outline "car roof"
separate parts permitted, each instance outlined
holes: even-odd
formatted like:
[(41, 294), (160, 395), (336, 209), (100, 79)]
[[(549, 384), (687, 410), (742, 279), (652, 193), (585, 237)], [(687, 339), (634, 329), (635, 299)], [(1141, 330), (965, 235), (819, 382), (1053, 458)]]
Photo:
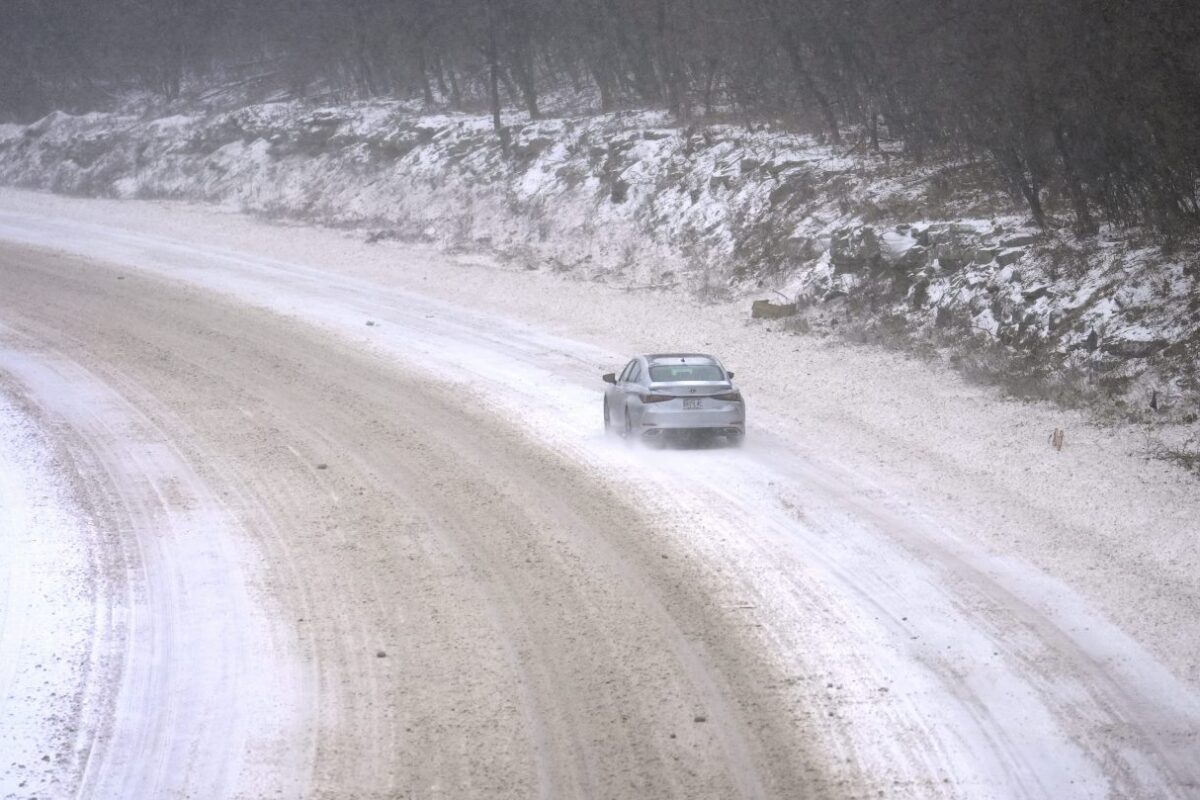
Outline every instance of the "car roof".
[(707, 354), (697, 353), (659, 353), (655, 354), (647, 354), (643, 356), (649, 364), (656, 365), (667, 363), (698, 364), (715, 364), (719, 363), (715, 357)]

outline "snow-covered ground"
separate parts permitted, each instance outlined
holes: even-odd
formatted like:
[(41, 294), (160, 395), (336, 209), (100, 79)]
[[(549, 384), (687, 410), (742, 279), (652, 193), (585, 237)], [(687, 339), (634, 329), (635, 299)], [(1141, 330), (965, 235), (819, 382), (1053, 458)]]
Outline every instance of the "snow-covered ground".
[(497, 253), (517, 265), (628, 287), (656, 287), (684, 298), (767, 298), (799, 303), (797, 323), (821, 333), (865, 326), (868, 336), (916, 335), (948, 346), (993, 373), (1020, 364), (1029, 377), (1022, 391), (1122, 405), (1126, 414), (1190, 425), (1200, 419), (1200, 306), (1200, 254), (1187, 242), (1167, 257), (1147, 232), (1110, 230), (1078, 242), (1065, 230), (1045, 236), (1030, 228), (1010, 202), (981, 187), (999, 185), (984, 163), (912, 164), (896, 154), (843, 151), (785, 131), (716, 125), (676, 128), (660, 113), (640, 112), (510, 123), (511, 145), (506, 155), (485, 116), (422, 113), (401, 102), (370, 102), (321, 109), (297, 103), (267, 103), (229, 112), (150, 118), (123, 114), (52, 115), (30, 126), (0, 129), (0, 182), (72, 194), (201, 200), (255, 213), (357, 228), (369, 236), (435, 243), (444, 250)]
[(81, 528), (87, 524), (70, 512), (71, 504), (48, 448), (6, 395), (0, 395), (0, 587), (0, 695), (4, 701), (4, 723), (0, 733), (0, 747), (6, 759), (0, 770), (0, 797), (53, 795), (57, 786), (70, 785), (70, 776), (63, 774), (74, 750), (74, 737), (57, 722), (70, 718), (79, 694), (85, 691), (95, 628), (104, 609), (95, 596), (98, 590), (89, 579), (89, 534)]
[[(202, 208), (127, 201), (84, 201), (11, 191), (0, 194), (0, 238), (87, 256), (197, 286), (315, 325), (360, 349), (454, 386), (573, 463), (585, 464), (642, 510), (671, 554), (694, 560), (720, 590), (713, 602), (739, 615), (786, 678), (779, 690), (818, 731), (831, 763), (845, 764), (843, 778), (875, 791), (906, 797), (1189, 797), (1200, 787), (1194, 755), (1200, 742), (1200, 581), (1199, 507), (1193, 478), (1141, 455), (1145, 444), (1136, 430), (1093, 427), (1084, 416), (1033, 403), (1007, 402), (936, 367), (889, 352), (789, 334), (746, 320), (740, 302), (700, 305), (684, 296), (636, 293), (392, 242), (366, 243), (356, 234), (259, 222)], [(609, 440), (599, 431), (600, 372), (613, 370), (630, 352), (678, 348), (714, 350), (735, 370), (750, 404), (751, 427), (745, 451), (642, 451)], [(1055, 427), (1067, 430), (1061, 453), (1046, 442)]]
[(295, 790), (304, 770), (273, 755), (278, 740), (304, 741), (304, 711), (297, 706), (303, 679), (288, 656), (292, 634), (270, 619), (270, 605), (254, 595), (258, 557), (243, 545), (221, 500), (212, 496), (160, 429), (94, 374), (11, 329), (0, 318), (0, 698), (4, 698), (0, 734), (0, 798), (227, 796)]

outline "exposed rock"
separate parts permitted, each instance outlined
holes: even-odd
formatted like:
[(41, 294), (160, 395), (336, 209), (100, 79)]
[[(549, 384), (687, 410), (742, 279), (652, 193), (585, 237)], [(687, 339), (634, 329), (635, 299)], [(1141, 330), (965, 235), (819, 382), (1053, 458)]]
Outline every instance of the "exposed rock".
[(1168, 343), (1163, 339), (1141, 340), (1116, 339), (1105, 341), (1101, 346), (1101, 350), (1105, 353), (1123, 358), (1146, 358), (1167, 347)]
[(919, 231), (914, 231), (914, 235), (922, 235), (931, 246), (947, 242), (956, 242), (966, 238), (977, 239), (976, 233), (973, 228), (967, 227), (954, 223), (934, 223)]
[(733, 182), (731, 176), (721, 175), (711, 176), (709, 183), (710, 191), (716, 191), (723, 188), (726, 189), (732, 188)]
[(1000, 251), (993, 248), (980, 248), (975, 250), (973, 257), (973, 263), (980, 265), (988, 264), (996, 258)]
[(797, 313), (797, 308), (796, 304), (777, 304), (767, 300), (759, 300), (753, 302), (751, 312), (752, 319), (778, 319), (792, 316)]
[(978, 247), (978, 236), (971, 227), (956, 224), (934, 225), (920, 231), (913, 231), (918, 243), (930, 248), (930, 254), (944, 270), (954, 271), (963, 268), (974, 261)]
[(365, 241), (369, 244), (374, 244), (382, 241), (393, 240), (399, 238), (395, 231), (383, 229), (377, 229), (367, 233)]
[(425, 143), (431, 142), (443, 129), (427, 125), (416, 124), (412, 128), (420, 142)]
[(412, 151), (425, 142), (420, 134), (410, 131), (400, 131), (370, 145), (374, 151), (382, 155), (394, 158), (400, 158)]
[(774, 208), (787, 201), (801, 203), (813, 197), (815, 193), (811, 177), (807, 172), (801, 172), (788, 175), (780, 185), (774, 188), (769, 195), (769, 204)]
[(295, 140), (297, 152), (312, 154), (323, 152), (331, 146), (331, 141), (341, 126), (347, 121), (345, 116), (332, 111), (319, 111), (313, 113), (306, 119), (301, 121)]
[(526, 163), (532, 162), (540, 154), (552, 146), (554, 142), (550, 138), (542, 137), (536, 137), (523, 142), (519, 142), (514, 144), (511, 151), (513, 155), (518, 161)]
[(1002, 267), (1010, 266), (1020, 260), (1027, 252), (1022, 249), (1012, 249), (1001, 251), (996, 257), (997, 263)]
[(479, 146), (479, 142), (469, 138), (463, 138), (449, 146), (446, 150), (447, 163), (456, 163), (477, 150)]
[(1040, 286), (1024, 292), (1023, 297), (1027, 303), (1034, 303), (1043, 297), (1053, 296), (1049, 286)]
[(930, 265), (929, 251), (926, 247), (919, 245), (915, 245), (899, 256), (894, 263), (895, 267), (899, 270), (911, 273), (923, 270)]
[(615, 204), (620, 204), (625, 202), (627, 198), (630, 185), (622, 179), (617, 178), (613, 182), (610, 195), (611, 202)]
[(772, 178), (777, 179), (784, 173), (799, 169), (805, 168), (808, 166), (805, 162), (789, 160), (770, 164), (766, 168)]
[(956, 271), (963, 268), (972, 262), (975, 252), (971, 245), (952, 241), (947, 241), (934, 245), (931, 253), (943, 270)]
[(751, 158), (743, 158), (740, 162), (739, 167), (742, 174), (750, 173), (761, 167), (762, 163), (760, 160)]
[(795, 262), (801, 262), (810, 261), (816, 259), (820, 254), (817, 244), (813, 239), (806, 237), (790, 237), (783, 242), (784, 249), (787, 254), (789, 259)]
[(1174, 358), (1188, 355), (1187, 354), (1187, 342), (1180, 341), (1169, 346), (1163, 350), (1163, 355)]
[(1009, 237), (1000, 241), (1000, 245), (1004, 248), (1023, 248), (1036, 244), (1037, 240), (1036, 236), (1028, 234), (1022, 234)]
[(877, 267), (882, 262), (882, 253), (878, 236), (870, 226), (862, 226), (853, 228), (843, 228), (834, 233), (830, 249), (830, 260), (837, 272), (855, 272)]
[(24, 134), (27, 138), (33, 138), (42, 136), (54, 126), (60, 122), (69, 119), (71, 116), (61, 111), (55, 110), (31, 124), (25, 127)]
[(910, 288), (908, 296), (912, 308), (917, 309), (923, 306), (928, 299), (928, 292), (930, 284), (929, 278), (924, 276), (917, 279)]

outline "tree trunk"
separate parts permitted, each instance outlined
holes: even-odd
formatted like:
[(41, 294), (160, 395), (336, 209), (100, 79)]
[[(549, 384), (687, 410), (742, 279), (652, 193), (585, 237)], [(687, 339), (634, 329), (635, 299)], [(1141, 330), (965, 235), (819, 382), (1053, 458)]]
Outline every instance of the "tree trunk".
[(461, 90), (454, 67), (452, 65), (447, 71), (447, 78), (449, 83), (451, 107), (457, 110), (461, 110), (463, 106)]
[(499, 75), (510, 105), (519, 105), (521, 102), (521, 95), (517, 87), (509, 70), (500, 68)]
[(704, 108), (705, 115), (711, 117), (713, 110), (714, 93), (716, 80), (716, 73), (715, 68), (711, 68), (706, 77), (702, 100)]
[(532, 71), (532, 64), (527, 51), (514, 53), (513, 64), (513, 72), (522, 97), (531, 119), (538, 119), (540, 115), (538, 105), (538, 99)]
[(1040, 198), (1040, 186), (1038, 181), (1015, 150), (1010, 147), (1003, 147), (996, 151), (1002, 167), (1011, 182), (1025, 200), (1036, 225), (1044, 231), (1047, 227), (1045, 214)]
[(359, 49), (355, 57), (356, 70), (360, 91), (369, 96), (376, 96), (378, 92), (378, 87), (371, 64), (365, 53), (365, 43), (360, 39)]
[(657, 46), (661, 68), (661, 83), (665, 88), (668, 111), (681, 123), (686, 123), (689, 116), (687, 94), (679, 61), (674, 26), (675, 22), (671, 15), (670, 0), (658, 0), (656, 8), (656, 22)]
[(813, 97), (823, 117), (833, 144), (838, 145), (842, 144), (842, 139), (835, 109), (827, 95), (818, 87), (807, 66), (801, 48), (799, 37), (792, 26), (784, 24), (771, 0), (760, 0), (760, 6), (767, 13), (773, 28), (777, 31), (780, 43), (797, 77), (809, 95)]
[(499, 51), (497, 39), (497, 31), (498, 23), (495, 5), (496, 0), (486, 0), (488, 35), (487, 39), (486, 54), (489, 70), (489, 95), (494, 129), (498, 134), (502, 134), (501, 106), (499, 88), (501, 77), (501, 70), (499, 60)]
[(493, 59), (489, 66), (490, 109), (495, 131), (499, 133), (502, 129), (501, 110), (501, 105), (499, 89), (500, 77), (500, 68), (498, 63)]
[(1096, 234), (1098, 228), (1091, 215), (1087, 198), (1078, 175), (1062, 124), (1058, 123), (1054, 127), (1053, 132), (1055, 144), (1060, 156), (1064, 181), (1075, 213), (1077, 233), (1081, 236)]
[[(605, 9), (612, 22), (618, 50), (627, 58), (632, 70), (633, 86), (640, 97), (647, 103), (658, 103), (662, 96), (662, 91), (647, 51), (644, 35), (636, 42), (632, 41), (627, 27), (628, 15), (618, 8), (612, 0), (606, 0)], [(621, 76), (623, 71), (618, 71), (616, 75)]]
[(600, 96), (601, 113), (611, 112), (615, 106), (613, 78), (609, 70), (599, 64), (600, 58), (594, 57), (589, 60), (589, 65)]
[[(798, 44), (792, 41), (788, 51), (794, 70), (808, 92), (815, 100), (824, 119), (833, 144), (838, 145), (842, 144), (842, 138), (836, 112), (831, 102), (824, 92), (820, 90), (804, 63)], [(792, 38), (789, 34), (788, 39)]]
[(446, 81), (444, 65), (440, 54), (435, 51), (434, 56), (434, 77), (439, 93), (443, 98), (447, 98), (451, 96), (451, 92)]
[(518, 86), (527, 111), (532, 119), (536, 119), (540, 116), (538, 106), (535, 79), (535, 62), (531, 41), (530, 22), (526, 7), (522, 0), (508, 3), (508, 23), (511, 34), (510, 40), (511, 46), (512, 66), (511, 70)]
[(173, 41), (168, 47), (167, 53), (163, 63), (162, 90), (167, 99), (173, 100), (179, 97), (182, 85), (183, 63), (183, 44)]
[(435, 101), (426, 58), (425, 53), (425, 48), (423, 43), (418, 43), (416, 48), (417, 60), (417, 66), (422, 92), (424, 105), (428, 108), (433, 106)]

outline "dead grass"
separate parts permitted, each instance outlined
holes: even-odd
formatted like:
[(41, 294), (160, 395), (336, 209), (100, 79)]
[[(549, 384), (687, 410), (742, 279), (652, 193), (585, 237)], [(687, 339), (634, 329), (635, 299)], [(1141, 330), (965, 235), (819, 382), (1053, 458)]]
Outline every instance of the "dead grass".
[(1200, 478), (1200, 449), (1185, 447), (1175, 447), (1159, 444), (1150, 450), (1154, 457), (1168, 462), (1180, 467)]

